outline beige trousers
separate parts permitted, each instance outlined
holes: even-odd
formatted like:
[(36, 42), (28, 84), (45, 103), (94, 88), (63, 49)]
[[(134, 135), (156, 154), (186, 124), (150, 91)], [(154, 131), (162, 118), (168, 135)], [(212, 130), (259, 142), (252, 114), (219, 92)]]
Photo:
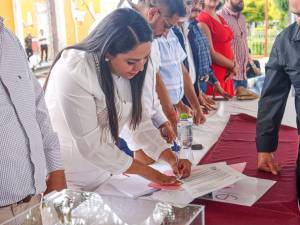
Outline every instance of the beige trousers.
[[(41, 197), (42, 196), (38, 195), (33, 197), (32, 198), (28, 203), (14, 204), (11, 205), (3, 208), (0, 208), (0, 224), (9, 225), (25, 225), (29, 224), (36, 225), (40, 225), (42, 224), (39, 209), (39, 207), (34, 208), (33, 210), (29, 210), (28, 213), (26, 213), (15, 219), (11, 219), (13, 218), (30, 208), (40, 203)], [(4, 223), (6, 221), (10, 221), (8, 223)], [(27, 217), (26, 219), (26, 215), (30, 215)]]

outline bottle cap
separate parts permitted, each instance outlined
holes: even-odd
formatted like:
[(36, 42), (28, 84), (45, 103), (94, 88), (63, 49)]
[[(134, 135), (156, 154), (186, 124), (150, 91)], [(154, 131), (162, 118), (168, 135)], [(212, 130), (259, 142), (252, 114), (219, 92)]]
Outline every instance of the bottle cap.
[(188, 118), (188, 114), (186, 113), (181, 113), (180, 115), (180, 119), (184, 119), (187, 120)]

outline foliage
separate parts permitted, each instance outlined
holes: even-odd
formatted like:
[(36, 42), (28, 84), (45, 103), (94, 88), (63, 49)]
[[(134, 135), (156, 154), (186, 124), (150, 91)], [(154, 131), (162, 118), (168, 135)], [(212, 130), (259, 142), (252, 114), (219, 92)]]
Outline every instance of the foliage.
[(288, 4), (288, 0), (273, 0), (275, 1), (275, 5), (282, 11), (286, 13), (287, 13), (289, 8)]
[[(288, 21), (288, 4), (287, 0), (268, 0), (268, 17), (270, 21), (277, 21), (280, 27), (285, 27)], [(246, 17), (247, 22), (250, 23), (259, 23), (264, 22), (265, 18), (265, 12), (266, 0), (244, 0), (245, 4), (245, 7), (243, 12)]]
[(263, 22), (265, 18), (265, 0), (255, 0), (257, 1), (251, 0), (245, 0), (245, 7), (243, 12), (245, 16), (248, 23), (255, 22)]

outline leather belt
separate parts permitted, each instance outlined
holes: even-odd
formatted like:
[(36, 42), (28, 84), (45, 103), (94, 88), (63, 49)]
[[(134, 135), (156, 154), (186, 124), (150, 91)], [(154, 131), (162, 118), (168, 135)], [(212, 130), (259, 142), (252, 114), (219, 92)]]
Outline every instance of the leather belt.
[(0, 208), (4, 208), (9, 207), (13, 205), (20, 205), (21, 204), (30, 202), (31, 200), (35, 195), (29, 195), (27, 196), (23, 199), (19, 201), (16, 203), (15, 203), (8, 205), (4, 206), (0, 206)]

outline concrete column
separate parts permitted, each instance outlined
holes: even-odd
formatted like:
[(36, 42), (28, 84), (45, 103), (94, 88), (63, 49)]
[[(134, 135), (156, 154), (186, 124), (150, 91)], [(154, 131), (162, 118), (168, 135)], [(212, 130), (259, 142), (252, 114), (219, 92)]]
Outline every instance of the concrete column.
[(49, 0), (50, 6), (51, 22), (53, 37), (53, 41), (54, 55), (56, 55), (59, 51), (65, 47), (66, 47), (66, 31), (65, 27), (66, 21), (65, 23), (64, 5), (64, 1)]
[(22, 15), (21, 2), (18, 0), (13, 0), (13, 14), (14, 18), (15, 32), (16, 36), (19, 38), (23, 46), (24, 46), (24, 31)]

